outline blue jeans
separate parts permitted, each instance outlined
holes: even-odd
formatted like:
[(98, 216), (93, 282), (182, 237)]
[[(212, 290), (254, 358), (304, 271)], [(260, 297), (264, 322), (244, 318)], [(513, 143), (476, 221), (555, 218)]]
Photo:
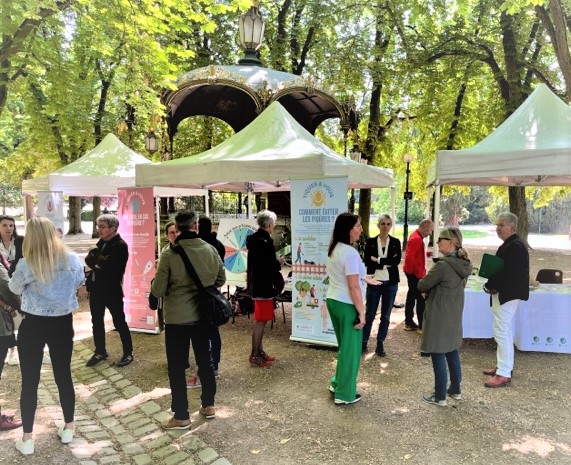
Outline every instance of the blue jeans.
[(379, 303), (382, 298), (381, 308), (381, 312), (379, 328), (377, 338), (377, 344), (384, 341), (387, 335), (390, 322), (390, 317), (393, 307), (398, 287), (398, 283), (392, 283), (384, 280), (382, 285), (367, 285), (366, 294), (366, 321), (363, 330), (363, 336), (362, 349), (365, 350), (368, 342)]
[(431, 353), (431, 357), (432, 361), (435, 378), (435, 397), (438, 401), (445, 400), (447, 395), (447, 383), (448, 377), (446, 365), (447, 363), (450, 374), (450, 386), (448, 389), (449, 394), (461, 394), (460, 385), (462, 377), (460, 359), (458, 350), (446, 353)]

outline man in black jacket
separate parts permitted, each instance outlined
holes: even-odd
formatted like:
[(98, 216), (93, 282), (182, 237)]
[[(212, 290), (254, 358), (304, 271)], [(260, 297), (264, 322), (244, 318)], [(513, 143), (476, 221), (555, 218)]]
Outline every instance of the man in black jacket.
[(501, 257), (504, 263), (503, 268), (492, 276), (484, 286), (484, 290), (491, 295), (494, 324), (494, 337), (497, 343), (497, 361), (496, 368), (483, 370), (484, 374), (492, 377), (484, 383), (486, 387), (494, 388), (506, 386), (510, 381), (514, 362), (514, 351), (512, 325), (520, 300), (528, 301), (529, 295), (529, 254), (526, 246), (516, 233), (518, 219), (516, 215), (506, 212), (499, 215), (496, 221), (497, 236), (505, 242), (497, 249), (496, 256)]
[(108, 358), (105, 341), (105, 329), (104, 322), (105, 308), (109, 309), (114, 325), (120, 336), (123, 348), (123, 356), (115, 365), (119, 367), (124, 367), (133, 361), (133, 353), (131, 334), (125, 318), (122, 283), (129, 255), (127, 243), (123, 240), (117, 231), (119, 226), (118, 218), (112, 214), (102, 214), (97, 219), (97, 226), (100, 239), (95, 248), (90, 251), (84, 260), (91, 270), (86, 279), (86, 286), (89, 293), (89, 299), (92, 321), (95, 352), (85, 366), (94, 366)]

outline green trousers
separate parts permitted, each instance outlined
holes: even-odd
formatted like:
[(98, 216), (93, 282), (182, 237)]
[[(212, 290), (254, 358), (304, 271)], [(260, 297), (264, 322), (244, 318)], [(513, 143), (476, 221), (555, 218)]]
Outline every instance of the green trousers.
[(331, 385), (335, 390), (335, 398), (349, 402), (354, 401), (356, 397), (356, 386), (362, 350), (362, 330), (355, 329), (353, 323), (357, 315), (356, 309), (354, 305), (345, 303), (331, 299), (326, 299), (327, 306), (334, 329), (338, 345), (338, 357), (336, 371), (335, 375), (331, 379)]

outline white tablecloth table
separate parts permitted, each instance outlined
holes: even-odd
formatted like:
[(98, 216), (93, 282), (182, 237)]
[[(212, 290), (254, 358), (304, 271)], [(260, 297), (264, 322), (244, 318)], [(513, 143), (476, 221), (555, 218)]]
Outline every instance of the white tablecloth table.
[[(528, 351), (563, 353), (571, 353), (571, 285), (542, 284), (537, 288), (530, 289), (530, 296), (527, 302), (522, 301), (514, 319), (514, 343), (519, 350)], [(465, 298), (463, 318), (463, 333), (465, 338), (493, 338), (493, 320), (490, 305), (490, 296), (482, 291), (482, 286), (485, 281), (480, 278), (472, 277), (468, 282), (465, 292)]]

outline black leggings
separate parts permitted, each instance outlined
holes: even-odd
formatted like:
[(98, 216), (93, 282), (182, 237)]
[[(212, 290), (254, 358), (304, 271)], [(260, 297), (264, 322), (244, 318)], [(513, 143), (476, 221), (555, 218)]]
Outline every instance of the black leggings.
[(74, 422), (75, 398), (75, 393), (71, 373), (71, 362), (74, 335), (72, 314), (55, 317), (38, 316), (27, 314), (20, 326), (17, 340), (22, 378), (20, 405), (24, 433), (32, 433), (38, 397), (38, 388), (42, 363), (44, 346), (48, 345), (55, 382), (58, 388), (60, 403), (62, 407), (65, 423)]

